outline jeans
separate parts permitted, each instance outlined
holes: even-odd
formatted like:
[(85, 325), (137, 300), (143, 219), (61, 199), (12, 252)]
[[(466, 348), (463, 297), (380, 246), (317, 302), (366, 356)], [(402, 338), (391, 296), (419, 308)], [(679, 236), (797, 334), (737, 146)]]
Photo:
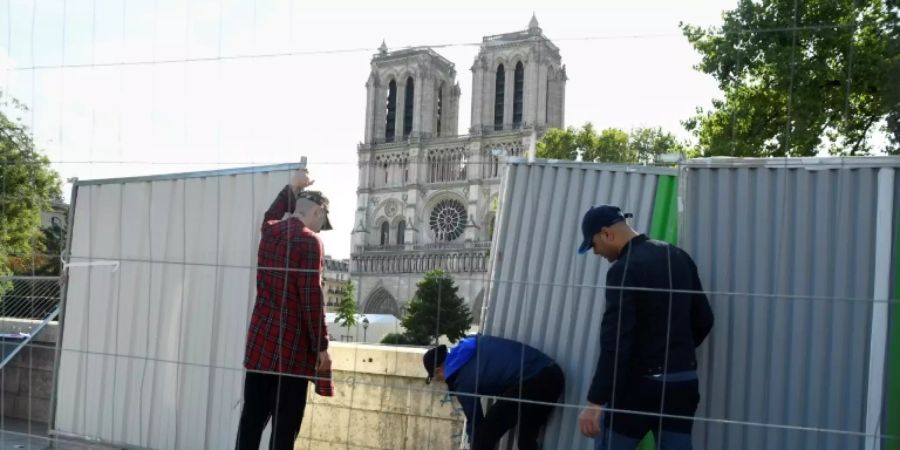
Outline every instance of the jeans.
[[(659, 450), (692, 450), (691, 434), (694, 416), (699, 402), (699, 389), (697, 380), (665, 382), (650, 378), (641, 378), (632, 381), (621, 397), (616, 399), (613, 408), (630, 412), (604, 412), (601, 418), (601, 434), (596, 440), (595, 450), (633, 450), (648, 432), (653, 433)], [(661, 417), (660, 413), (688, 418)], [(639, 414), (644, 411), (650, 414)]]

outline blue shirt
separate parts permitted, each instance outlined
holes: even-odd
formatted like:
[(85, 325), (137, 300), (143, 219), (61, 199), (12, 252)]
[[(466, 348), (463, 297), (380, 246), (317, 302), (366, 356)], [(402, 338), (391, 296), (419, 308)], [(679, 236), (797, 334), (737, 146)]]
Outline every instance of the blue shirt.
[(483, 412), (479, 395), (498, 396), (504, 393), (507, 389), (533, 377), (539, 372), (555, 363), (553, 359), (534, 348), (519, 342), (492, 336), (475, 335), (465, 338), (449, 353), (444, 366), (445, 376), (449, 389), (462, 406), (466, 419), (466, 430), (470, 440), (474, 435), (474, 428), (484, 420)]
[(465, 338), (459, 342), (459, 344), (452, 348), (448, 354), (444, 364), (444, 376), (446, 380), (454, 374), (469, 361), (476, 351), (476, 344), (477, 340), (475, 335), (472, 335)]

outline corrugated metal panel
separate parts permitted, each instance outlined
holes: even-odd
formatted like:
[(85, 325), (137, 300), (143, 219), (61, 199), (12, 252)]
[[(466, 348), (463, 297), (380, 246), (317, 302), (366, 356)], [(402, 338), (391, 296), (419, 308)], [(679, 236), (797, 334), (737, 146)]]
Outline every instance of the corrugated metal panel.
[(892, 291), (890, 297), (893, 302), (889, 304), (890, 318), (890, 329), (888, 347), (888, 365), (886, 373), (887, 382), (883, 426), (886, 434), (893, 436), (893, 439), (883, 439), (884, 450), (900, 450), (900, 302), (900, 250), (900, 182), (896, 182), (894, 194), (894, 225), (892, 275)]
[[(681, 245), (695, 258), (716, 315), (716, 325), (707, 343), (700, 348), (702, 402), (698, 416), (718, 419), (863, 432), (866, 405), (868, 359), (872, 304), (877, 165), (850, 159), (830, 159), (807, 164), (808, 160), (703, 161), (687, 164), (680, 173), (684, 203)], [(701, 448), (756, 449), (854, 449), (863, 447), (863, 437), (822, 432), (788, 430), (735, 424), (697, 422), (694, 441)]]
[(262, 215), (298, 164), (218, 172), (77, 183), (71, 239), (71, 262), (119, 262), (117, 266), (70, 266), (58, 376), (54, 430), (60, 434), (91, 438), (128, 446), (163, 449), (204, 448), (233, 448), (239, 414), (243, 379), (242, 362), (247, 323), (255, 292), (255, 252)]
[[(492, 250), (493, 260), (485, 333), (519, 340), (540, 349), (557, 360), (567, 376), (565, 403), (583, 403), (599, 352), (599, 326), (604, 306), (602, 289), (608, 264), (600, 257), (580, 256), (575, 252), (581, 239), (580, 223), (582, 215), (590, 206), (604, 203), (620, 205), (625, 211), (634, 213), (634, 226), (641, 231), (648, 232), (659, 175), (674, 175), (675, 171), (580, 163), (515, 163), (510, 165), (504, 178), (497, 236)], [(576, 432), (578, 409), (564, 408), (555, 413), (545, 433), (544, 447), (551, 449), (591, 449), (593, 443)]]

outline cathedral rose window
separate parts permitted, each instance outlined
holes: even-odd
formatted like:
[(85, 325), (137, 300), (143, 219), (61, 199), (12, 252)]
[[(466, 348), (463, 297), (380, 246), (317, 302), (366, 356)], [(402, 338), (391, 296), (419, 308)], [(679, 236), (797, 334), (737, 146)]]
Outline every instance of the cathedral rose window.
[(447, 242), (455, 240), (463, 233), (466, 222), (467, 216), (465, 208), (461, 203), (455, 200), (442, 200), (432, 209), (429, 222), (431, 229), (435, 236), (436, 240)]

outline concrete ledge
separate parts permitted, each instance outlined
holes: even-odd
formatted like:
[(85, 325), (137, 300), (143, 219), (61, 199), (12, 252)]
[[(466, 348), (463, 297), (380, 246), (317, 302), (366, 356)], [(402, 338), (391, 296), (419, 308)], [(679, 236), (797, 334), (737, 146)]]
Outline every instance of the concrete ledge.
[[(0, 333), (15, 333), (22, 332), (29, 333), (35, 328), (41, 324), (43, 320), (7, 318), (0, 318)], [(47, 343), (51, 343), (55, 345), (58, 339), (59, 331), (59, 323), (55, 321), (50, 321), (33, 340), (33, 342)]]
[(455, 402), (446, 401), (446, 386), (442, 384), (425, 384), (426, 373), (422, 365), (423, 348), (370, 345), (332, 342), (330, 349), (332, 357), (336, 391), (334, 397), (321, 397), (310, 392), (305, 419), (295, 449), (384, 449), (399, 450), (429, 448), (434, 449), (454, 449), (459, 445), (454, 435), (461, 433), (463, 425), (462, 415), (454, 412)]
[[(331, 342), (330, 346), (336, 390), (334, 397), (319, 397), (310, 389), (304, 422), (295, 449), (369, 449), (402, 450), (427, 448), (438, 450), (458, 448), (458, 438), (453, 438), (463, 430), (462, 415), (453, 409), (457, 404), (446, 397), (446, 384), (425, 384), (426, 373), (421, 362), (425, 348)], [(52, 346), (21, 351), (0, 374), (3, 398), (2, 412), (5, 417), (47, 422), (55, 351)], [(45, 345), (54, 343), (58, 333), (58, 323), (52, 322), (34, 339)], [(36, 321), (14, 319), (0, 319), (0, 328), (14, 333)]]
[(333, 370), (368, 374), (390, 375), (396, 377), (407, 377), (424, 379), (427, 375), (422, 364), (422, 358), (426, 350), (425, 348), (332, 342), (329, 345), (332, 358), (332, 364)]

